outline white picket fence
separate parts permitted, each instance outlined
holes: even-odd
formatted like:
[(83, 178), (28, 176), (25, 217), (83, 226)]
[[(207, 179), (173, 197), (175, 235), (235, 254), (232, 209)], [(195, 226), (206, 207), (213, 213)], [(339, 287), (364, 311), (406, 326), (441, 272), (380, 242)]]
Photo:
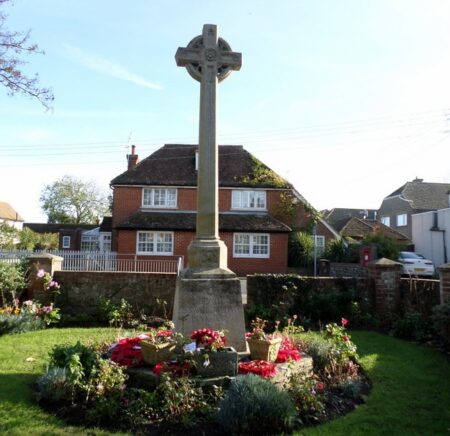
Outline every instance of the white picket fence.
[[(56, 255), (63, 258), (62, 271), (130, 272), (142, 272), (160, 274), (178, 274), (184, 266), (184, 260), (183, 256), (173, 256), (173, 259), (140, 259), (136, 256), (131, 254), (129, 255), (119, 254), (115, 252), (84, 251), (54, 250), (45, 252)], [(12, 251), (4, 250), (0, 250), (0, 262), (13, 263), (18, 263), (21, 259), (43, 252), (35, 252), (23, 250), (16, 250)]]

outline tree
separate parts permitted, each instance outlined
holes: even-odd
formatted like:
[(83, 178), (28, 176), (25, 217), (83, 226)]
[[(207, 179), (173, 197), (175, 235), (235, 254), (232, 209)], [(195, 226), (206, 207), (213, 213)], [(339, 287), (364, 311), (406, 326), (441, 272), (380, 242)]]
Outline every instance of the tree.
[(18, 233), (19, 242), (16, 247), (17, 249), (32, 250), (44, 250), (57, 249), (59, 244), (59, 237), (58, 233), (37, 233), (26, 227)]
[(48, 217), (48, 223), (83, 224), (95, 224), (99, 222), (101, 217), (105, 215), (108, 211), (108, 201), (93, 181), (88, 182), (66, 175), (52, 184), (45, 187), (40, 197), (41, 207)]
[(7, 88), (9, 95), (22, 94), (38, 99), (48, 110), (50, 107), (50, 103), (55, 99), (50, 88), (39, 88), (39, 79), (37, 74), (32, 77), (25, 76), (20, 69), (20, 66), (27, 63), (21, 59), (23, 55), (34, 54), (44, 54), (36, 44), (29, 44), (30, 30), (24, 33), (9, 30), (5, 28), (5, 24), (7, 16), (3, 11), (4, 5), (12, 0), (0, 0), (0, 83)]
[(0, 249), (12, 250), (17, 242), (18, 236), (19, 231), (11, 225), (6, 222), (0, 222)]

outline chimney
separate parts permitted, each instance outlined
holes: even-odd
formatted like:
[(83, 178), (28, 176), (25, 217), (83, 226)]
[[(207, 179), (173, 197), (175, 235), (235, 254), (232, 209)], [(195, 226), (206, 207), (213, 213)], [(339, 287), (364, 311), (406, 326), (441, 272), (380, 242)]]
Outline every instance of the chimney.
[(135, 168), (139, 161), (138, 155), (136, 154), (135, 153), (136, 147), (137, 146), (133, 145), (131, 147), (131, 154), (128, 154), (127, 156), (128, 166), (128, 170), (131, 170)]

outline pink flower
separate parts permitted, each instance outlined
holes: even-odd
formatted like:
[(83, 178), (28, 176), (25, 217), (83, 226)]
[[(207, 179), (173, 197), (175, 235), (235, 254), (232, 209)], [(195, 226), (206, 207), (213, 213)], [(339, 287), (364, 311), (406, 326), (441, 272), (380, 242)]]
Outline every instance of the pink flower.
[(346, 336), (346, 335), (342, 337), (343, 341), (347, 343), (347, 342), (351, 341), (350, 340), (349, 336)]
[(60, 287), (59, 283), (57, 281), (53, 281), (53, 279), (50, 283), (49, 287), (57, 289), (61, 288)]
[(45, 273), (44, 269), (39, 269), (36, 275), (37, 275), (38, 278), (43, 278), (45, 276), (46, 272)]
[(344, 328), (349, 322), (347, 319), (343, 318), (341, 318), (341, 323)]
[(32, 300), (27, 300), (23, 302), (23, 305), (26, 306), (32, 306), (33, 303)]

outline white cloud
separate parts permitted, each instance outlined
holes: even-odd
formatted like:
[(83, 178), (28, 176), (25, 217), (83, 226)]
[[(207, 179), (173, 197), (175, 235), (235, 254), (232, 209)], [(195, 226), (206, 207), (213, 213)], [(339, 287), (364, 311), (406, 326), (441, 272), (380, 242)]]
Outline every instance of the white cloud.
[(67, 57), (76, 62), (94, 71), (122, 80), (130, 82), (139, 86), (155, 90), (162, 90), (163, 88), (160, 84), (148, 80), (127, 70), (126, 68), (107, 59), (93, 54), (88, 53), (79, 48), (64, 43), (64, 52)]

